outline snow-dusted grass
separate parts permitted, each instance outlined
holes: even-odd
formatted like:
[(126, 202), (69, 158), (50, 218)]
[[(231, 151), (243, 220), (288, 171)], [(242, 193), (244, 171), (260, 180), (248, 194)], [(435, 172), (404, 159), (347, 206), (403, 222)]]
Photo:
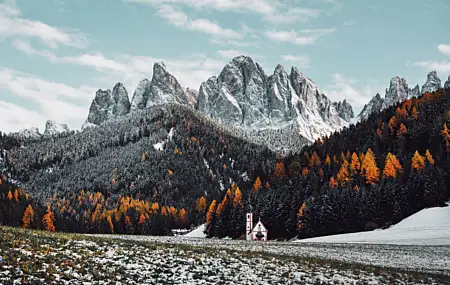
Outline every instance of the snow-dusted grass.
[[(198, 247), (189, 245), (161, 243), (156, 239), (150, 242), (139, 242), (130, 237), (126, 240), (120, 239), (112, 239), (106, 236), (97, 237), (84, 235), (64, 234), (51, 234), (44, 232), (28, 231), (20, 229), (0, 227), (0, 251), (3, 261), (0, 265), (0, 284), (24, 283), (35, 284), (355, 284), (355, 280), (360, 284), (440, 284), (446, 281), (443, 277), (363, 266), (333, 262), (312, 258), (284, 256), (225, 248)], [(178, 240), (195, 241), (206, 239), (187, 239), (178, 237)]]
[(388, 244), (411, 245), (445, 245), (450, 246), (450, 206), (445, 207), (438, 207), (425, 209), (407, 218), (385, 230), (377, 230), (364, 232), (327, 236), (308, 239), (299, 240), (296, 242), (305, 242), (309, 243), (313, 242), (326, 243), (365, 243)]

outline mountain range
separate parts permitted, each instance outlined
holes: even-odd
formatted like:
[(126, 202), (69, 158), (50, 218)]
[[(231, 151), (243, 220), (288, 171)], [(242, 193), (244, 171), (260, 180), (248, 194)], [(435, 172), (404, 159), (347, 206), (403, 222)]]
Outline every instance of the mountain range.
[[(212, 76), (201, 84), (198, 91), (188, 88), (183, 88), (175, 77), (168, 72), (163, 62), (154, 63), (152, 80), (144, 79), (139, 82), (130, 100), (127, 90), (122, 83), (117, 83), (112, 90), (98, 90), (90, 106), (88, 117), (81, 129), (98, 126), (107, 121), (125, 116), (153, 106), (168, 103), (173, 103), (185, 105), (225, 126), (237, 129), (250, 138), (260, 131), (281, 132), (302, 136), (305, 145), (321, 137), (328, 135), (358, 121), (366, 119), (373, 113), (378, 112), (400, 101), (438, 90), (442, 84), (435, 71), (430, 72), (422, 89), (417, 85), (411, 89), (404, 78), (396, 76), (392, 78), (383, 98), (378, 93), (364, 106), (359, 115), (355, 116), (352, 107), (345, 99), (341, 102), (332, 102), (314, 82), (293, 66), (288, 73), (282, 65), (277, 65), (273, 73), (267, 76), (259, 64), (247, 56), (237, 56), (226, 65), (218, 76)], [(44, 135), (51, 135), (69, 131), (67, 125), (48, 120)], [(19, 137), (40, 137), (39, 131), (36, 127), (15, 133)], [(262, 142), (272, 148), (281, 149), (270, 144), (270, 139)], [(450, 75), (444, 86), (450, 86)]]

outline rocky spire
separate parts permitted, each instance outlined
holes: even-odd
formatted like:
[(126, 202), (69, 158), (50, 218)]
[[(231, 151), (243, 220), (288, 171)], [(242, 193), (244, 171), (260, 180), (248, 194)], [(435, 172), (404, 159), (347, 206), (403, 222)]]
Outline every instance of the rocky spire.
[(437, 73), (436, 71), (432, 71), (428, 73), (426, 82), (425, 83), (422, 87), (422, 94), (424, 94), (426, 92), (432, 92), (436, 91), (441, 88), (441, 81), (437, 75)]

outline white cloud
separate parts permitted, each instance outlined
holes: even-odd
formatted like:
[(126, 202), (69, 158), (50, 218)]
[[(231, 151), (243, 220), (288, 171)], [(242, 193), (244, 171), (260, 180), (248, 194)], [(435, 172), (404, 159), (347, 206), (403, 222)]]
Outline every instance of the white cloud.
[(282, 55), (280, 56), (281, 60), (287, 63), (289, 63), (301, 68), (302, 69), (306, 69), (309, 67), (310, 61), (309, 57), (307, 56), (297, 56), (291, 55), (287, 54), (289, 55)]
[(281, 13), (277, 12), (265, 15), (264, 20), (274, 23), (286, 23), (305, 22), (312, 18), (317, 18), (321, 12), (320, 10), (307, 8), (291, 8)]
[[(95, 89), (91, 87), (87, 86), (74, 87), (61, 83), (47, 81), (32, 75), (16, 71), (8, 68), (0, 67), (0, 89), (4, 89), (14, 95), (36, 103), (36, 111), (26, 111), (30, 113), (30, 118), (26, 118), (26, 114), (24, 118), (19, 118), (18, 114), (24, 113), (22, 108), (6, 102), (0, 102), (2, 108), (10, 107), (19, 112), (16, 114), (6, 111), (7, 116), (14, 114), (11, 118), (5, 121), (12, 121), (11, 125), (2, 126), (2, 130), (9, 131), (32, 126), (40, 127), (44, 125), (46, 119), (52, 119), (58, 122), (69, 123), (70, 126), (78, 128), (86, 118), (90, 102), (95, 94)], [(1, 117), (6, 116), (0, 110)]]
[[(47, 118), (43, 115), (35, 111), (27, 109), (5, 101), (0, 101), (0, 120), (2, 123), (0, 126), (0, 131), (7, 133), (11, 132), (15, 132), (21, 129), (29, 128), (33, 126), (39, 127), (43, 124), (37, 125), (35, 124), (39, 123), (44, 122)], [(42, 131), (42, 128), (39, 129)]]
[(145, 4), (156, 5), (166, 4), (183, 5), (189, 6), (198, 9), (211, 9), (219, 11), (240, 11), (245, 10), (259, 13), (264, 14), (270, 14), (274, 12), (275, 5), (279, 4), (279, 1), (260, 0), (254, 1), (256, 0), (127, 0), (130, 2)]
[(450, 73), (450, 61), (439, 61), (427, 60), (425, 61), (420, 61), (414, 62), (414, 65), (420, 67), (422, 67), (429, 71), (432, 70), (434, 70), (440, 73)]
[(168, 5), (163, 5), (158, 7), (158, 15), (167, 20), (172, 24), (180, 28), (205, 33), (217, 38), (241, 39), (244, 36), (238, 32), (231, 29), (226, 29), (219, 26), (218, 24), (207, 19), (191, 19), (182, 11), (177, 9), (172, 6)]
[(335, 31), (335, 28), (328, 29), (308, 29), (302, 30), (298, 32), (292, 30), (290, 31), (276, 31), (274, 30), (266, 32), (266, 37), (274, 41), (282, 42), (286, 42), (301, 46), (304, 45), (311, 45), (315, 43), (317, 39), (327, 34)]
[(175, 59), (159, 58), (147, 56), (139, 56), (124, 54), (118, 54), (113, 57), (106, 57), (103, 53), (87, 54), (81, 54), (77, 56), (65, 56), (59, 57), (52, 52), (47, 50), (38, 50), (31, 47), (29, 43), (25, 41), (15, 41), (14, 46), (26, 54), (45, 57), (52, 62), (59, 63), (64, 63), (93, 68), (101, 73), (98, 79), (104, 84), (108, 84), (105, 88), (110, 88), (119, 81), (123, 83), (131, 93), (142, 78), (151, 78), (154, 63), (163, 61), (169, 72), (175, 76), (183, 87), (189, 87), (197, 89), (201, 83), (211, 76), (218, 74), (223, 67), (231, 58), (219, 58), (221, 59), (210, 58), (202, 54), (187, 55), (184, 59)]
[(377, 92), (375, 88), (370, 84), (366, 82), (362, 83), (354, 79), (350, 78), (336, 72), (333, 76), (333, 84), (328, 86), (324, 92), (332, 101), (341, 101), (345, 99), (352, 105), (355, 114), (358, 114), (362, 108)]
[[(285, 0), (128, 0), (128, 2), (153, 5), (153, 6), (166, 5), (188, 6), (199, 10), (230, 11), (238, 13), (247, 12), (252, 12), (262, 15), (262, 20), (272, 23), (286, 23), (305, 22), (310, 19), (318, 17), (323, 11), (316, 9), (300, 7), (293, 7), (292, 5), (288, 5)], [(337, 2), (333, 1), (333, 5)]]
[(32, 38), (36, 38), (46, 45), (53, 48), (57, 47), (58, 45), (62, 45), (80, 48), (84, 48), (88, 46), (88, 42), (85, 36), (76, 30), (64, 29), (53, 27), (42, 22), (25, 19), (20, 16), (20, 11), (13, 1), (8, 0), (0, 5), (0, 37), (15, 38), (19, 37)]
[(437, 47), (440, 53), (444, 54), (445, 55), (449, 55), (450, 57), (450, 45), (441, 44), (440, 43)]

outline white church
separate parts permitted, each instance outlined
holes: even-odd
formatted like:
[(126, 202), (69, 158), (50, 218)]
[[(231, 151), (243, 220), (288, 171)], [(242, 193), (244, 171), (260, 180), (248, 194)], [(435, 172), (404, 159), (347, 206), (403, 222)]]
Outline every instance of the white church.
[(246, 240), (251, 241), (267, 241), (268, 237), (268, 231), (261, 221), (259, 218), (259, 220), (255, 226), (253, 226), (253, 214), (251, 213), (247, 213), (246, 216)]

